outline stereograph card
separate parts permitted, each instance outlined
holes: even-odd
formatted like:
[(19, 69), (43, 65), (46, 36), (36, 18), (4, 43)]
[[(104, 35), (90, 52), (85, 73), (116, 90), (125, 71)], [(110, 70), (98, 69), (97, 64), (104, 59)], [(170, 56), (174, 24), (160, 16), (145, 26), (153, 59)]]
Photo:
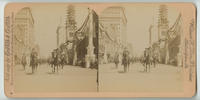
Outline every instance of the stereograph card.
[(195, 95), (196, 91), (196, 9), (194, 4), (190, 3), (9, 3), (5, 6), (4, 19), (4, 80), (5, 94), (9, 97), (191, 97)]

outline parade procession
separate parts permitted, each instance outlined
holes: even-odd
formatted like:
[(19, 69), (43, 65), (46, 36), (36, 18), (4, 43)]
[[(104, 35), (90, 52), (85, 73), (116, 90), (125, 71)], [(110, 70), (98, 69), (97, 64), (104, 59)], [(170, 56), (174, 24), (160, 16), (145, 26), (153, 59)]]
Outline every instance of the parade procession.
[[(183, 14), (178, 10), (168, 5), (162, 4), (156, 5), (150, 4), (145, 9), (139, 4), (137, 4), (133, 7), (126, 4), (107, 6), (101, 5), (99, 7), (82, 5), (80, 4), (61, 4), (61, 6), (56, 6), (52, 4), (48, 4), (44, 6), (35, 5), (23, 8), (13, 14), (13, 50), (14, 71), (16, 90), (22, 92), (30, 90), (32, 92), (38, 91), (42, 92), (48, 90), (48, 91), (81, 92), (92, 92), (96, 91), (101, 92), (159, 92), (164, 90), (167, 91), (178, 92), (182, 91), (183, 83), (184, 79), (188, 79), (191, 83), (194, 79), (194, 67), (189, 67), (195, 64), (191, 62), (188, 68), (183, 62), (190, 62), (185, 56), (193, 54), (194, 48), (194, 43), (192, 34), (194, 33), (194, 19), (190, 19), (189, 28), (185, 29), (188, 36), (183, 35)], [(190, 56), (190, 60), (194, 60), (194, 56)], [(191, 37), (191, 40), (186, 40), (186, 37)], [(186, 54), (189, 50), (192, 54)], [(190, 74), (185, 75), (186, 70)]]
[[(35, 43), (29, 44), (27, 44), (29, 47), (24, 46), (24, 48), (20, 48), (23, 55), (22, 58), (16, 55), (16, 63), (20, 63), (23, 65), (24, 71), (27, 66), (31, 66), (32, 70), (32, 73), (37, 70), (37, 68), (40, 64), (47, 63), (51, 66), (52, 70), (52, 72), (58, 72), (59, 69), (64, 69), (62, 68), (66, 65), (70, 65), (83, 67), (88, 68), (93, 68), (97, 69), (98, 39), (98, 17), (95, 12), (91, 9), (88, 8), (88, 14), (81, 26), (78, 29), (76, 25), (75, 14), (75, 10), (74, 6), (70, 5), (68, 8), (67, 12), (66, 17), (65, 27), (60, 25), (57, 28), (55, 32), (56, 36), (56, 48), (52, 50), (48, 57), (49, 58), (44, 58), (40, 57), (39, 52), (40, 52), (38, 48), (38, 51), (37, 48), (33, 46), (34, 44)], [(30, 9), (31, 8), (26, 8), (26, 12), (24, 7), (17, 15), (17, 17), (26, 17), (28, 16), (23, 16), (23, 12), (31, 14)], [(33, 42), (30, 39), (28, 43)], [(28, 34), (33, 35), (33, 32)], [(27, 58), (31, 58), (29, 60), (25, 59)], [(21, 18), (16, 19), (16, 21)], [(25, 53), (28, 51), (30, 53)], [(30, 15), (32, 19), (33, 20), (32, 16)], [(31, 37), (30, 35), (29, 38)]]
[[(182, 39), (181, 34), (181, 14), (178, 15), (175, 21), (171, 27), (169, 26), (169, 22), (167, 16), (167, 8), (165, 5), (161, 5), (159, 9), (159, 17), (158, 21), (157, 26), (151, 24), (149, 27), (147, 36), (149, 36), (148, 40), (148, 44), (145, 48), (144, 46), (143, 52), (139, 55), (133, 53), (134, 47), (133, 49), (133, 45), (126, 40), (127, 33), (124, 29), (127, 25), (126, 19), (126, 15), (118, 15), (123, 17), (114, 16), (119, 18), (119, 20), (113, 19), (111, 19), (111, 16), (107, 15), (108, 16), (103, 15), (105, 11), (106, 12), (114, 13), (114, 10), (109, 10), (112, 9), (121, 9), (122, 14), (124, 14), (124, 9), (120, 7), (111, 7), (107, 9), (103, 12), (102, 17), (100, 15), (100, 26), (100, 32), (99, 37), (101, 37), (99, 41), (100, 41), (100, 46), (99, 57), (100, 63), (115, 63), (117, 68), (120, 62), (125, 66), (130, 65), (130, 63), (139, 62), (144, 66), (144, 71), (150, 71), (150, 66), (156, 67), (157, 64), (167, 64), (177, 66), (181, 66), (181, 62), (180, 55), (182, 49), (181, 46)], [(105, 22), (105, 21), (107, 17), (107, 21), (110, 17), (110, 23), (111, 29), (104, 30), (102, 29), (106, 26), (101, 25), (101, 23), (109, 23), (109, 21)], [(153, 35), (155, 38), (156, 34), (158, 38), (153, 41), (152, 39)], [(155, 28), (159, 30), (155, 33)], [(124, 72), (126, 72), (126, 68), (124, 68)], [(152, 32), (153, 30), (154, 29), (154, 32)], [(148, 66), (149, 70), (147, 68)], [(121, 21), (122, 23), (119, 22)]]

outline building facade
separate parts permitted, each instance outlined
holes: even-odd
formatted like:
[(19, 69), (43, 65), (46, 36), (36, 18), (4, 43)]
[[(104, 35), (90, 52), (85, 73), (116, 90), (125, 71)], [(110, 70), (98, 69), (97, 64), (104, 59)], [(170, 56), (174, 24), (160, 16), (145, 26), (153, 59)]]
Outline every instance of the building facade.
[(169, 28), (168, 14), (168, 10), (166, 5), (160, 5), (159, 10), (158, 26), (158, 40), (160, 43), (160, 47), (159, 60), (162, 64), (163, 63), (167, 64), (169, 60), (169, 52), (167, 48), (168, 48), (168, 41), (167, 43), (168, 38), (168, 34), (167, 32)]
[(179, 14), (179, 15), (174, 23), (172, 27), (170, 27), (169, 31), (168, 29), (169, 38), (168, 43), (169, 41), (168, 45), (169, 43), (168, 47), (169, 53), (169, 63), (175, 65), (177, 65), (180, 57), (177, 57), (181, 54), (182, 54), (183, 41), (182, 37), (183, 38), (182, 34), (183, 32), (182, 27), (181, 14)]
[(14, 47), (14, 55), (15, 63), (20, 63), (22, 55), (25, 54), (27, 55), (31, 53), (30, 52), (34, 44), (34, 21), (31, 10), (29, 7), (24, 7), (26, 8), (22, 8), (18, 13), (17, 12), (15, 16), (14, 27), (13, 39)]
[(59, 25), (57, 28), (56, 35), (57, 33), (57, 48), (59, 48), (59, 46), (62, 46), (60, 45), (66, 42), (66, 28), (63, 26)]
[[(169, 27), (168, 14), (167, 6), (165, 5), (160, 5), (159, 11), (158, 28), (158, 42), (156, 42), (156, 46), (154, 43), (153, 49), (156, 50), (160, 63), (169, 64), (177, 65), (178, 61), (178, 58), (181, 58), (177, 56), (182, 52), (181, 40), (182, 42), (182, 35), (181, 37), (182, 29), (181, 14), (178, 15), (176, 20), (175, 21), (172, 26)], [(157, 51), (159, 50), (159, 54)]]
[(102, 62), (106, 63), (108, 62), (112, 62), (114, 55), (117, 52), (121, 53), (123, 48), (126, 46), (126, 31), (127, 21), (125, 13), (125, 9), (123, 7), (115, 6), (113, 7), (109, 7), (107, 8), (100, 14), (99, 19), (99, 31), (99, 44), (100, 48), (99, 53), (100, 61), (102, 58)]

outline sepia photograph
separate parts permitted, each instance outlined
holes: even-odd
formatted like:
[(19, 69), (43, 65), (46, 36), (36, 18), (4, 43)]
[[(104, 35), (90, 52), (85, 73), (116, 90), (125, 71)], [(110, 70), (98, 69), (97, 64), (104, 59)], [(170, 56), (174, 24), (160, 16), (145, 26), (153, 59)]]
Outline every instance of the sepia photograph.
[(5, 94), (9, 97), (192, 97), (196, 92), (196, 7), (191, 3), (11, 3), (6, 5), (4, 19), (4, 65)]
[(93, 92), (97, 91), (97, 58), (98, 42), (97, 37), (98, 27), (90, 29), (91, 25), (98, 25), (97, 21), (97, 17), (94, 11), (86, 7), (77, 6), (65, 4), (65, 5), (44, 4), (44, 7), (39, 4), (22, 8), (14, 14), (13, 33), (13, 57), (14, 91), (17, 92)]
[[(184, 30), (183, 15), (178, 8), (178, 5), (175, 9), (174, 5), (158, 4), (135, 4), (134, 7), (126, 4), (119, 6), (115, 6), (109, 7), (103, 10), (99, 16), (99, 81), (99, 92), (122, 92), (143, 93), (141, 92), (150, 93), (166, 93), (170, 92), (179, 93), (183, 93), (185, 88), (185, 81), (190, 82), (194, 81), (194, 66), (183, 66), (183, 63), (187, 61), (184, 57), (183, 53), (187, 48), (194, 53), (194, 47), (187, 47), (185, 44), (189, 42), (185, 39)], [(194, 34), (194, 20), (195, 19), (191, 18), (189, 24), (188, 30), (188, 34)], [(191, 61), (194, 61), (195, 55), (190, 53)], [(185, 70), (189, 70), (189, 74), (185, 76)], [(193, 39), (195, 38), (191, 35), (190, 35)]]
[(126, 6), (110, 7), (106, 9), (101, 13), (100, 18), (100, 25), (102, 25), (102, 33), (100, 33), (100, 37), (103, 36), (100, 40), (100, 51), (99, 51), (101, 63), (99, 67), (100, 87), (100, 91), (107, 91), (112, 92), (116, 91), (121, 92), (160, 92), (165, 91), (170, 92), (181, 92), (183, 88), (183, 78), (181, 57), (181, 53), (183, 48), (182, 23), (181, 13), (175, 9), (171, 8), (166, 5), (157, 5), (157, 6), (149, 4), (147, 7), (143, 7), (140, 5), (135, 5), (134, 7)]

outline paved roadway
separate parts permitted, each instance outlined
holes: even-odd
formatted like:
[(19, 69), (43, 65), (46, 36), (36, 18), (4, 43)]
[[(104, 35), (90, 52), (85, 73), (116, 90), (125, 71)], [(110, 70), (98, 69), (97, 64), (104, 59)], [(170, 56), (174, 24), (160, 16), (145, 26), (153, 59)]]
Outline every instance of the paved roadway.
[(129, 72), (125, 73), (123, 73), (123, 67), (121, 66), (120, 65), (117, 69), (113, 63), (109, 64), (104, 64), (99, 66), (99, 73), (100, 86), (99, 91), (110, 92), (178, 92), (183, 91), (183, 73), (181, 68), (177, 69), (177, 67), (169, 65), (158, 64), (156, 68), (151, 68), (151, 72), (144, 72), (144, 68), (142, 64), (138, 63), (133, 63), (135, 64), (130, 65), (130, 69)]
[[(104, 64), (99, 66), (99, 91), (102, 92), (178, 92), (183, 91), (183, 76), (182, 69), (177, 70), (177, 67), (169, 65), (164, 65), (160, 64), (155, 67), (157, 68), (151, 68), (151, 72), (143, 72), (144, 68), (141, 63), (135, 63), (130, 66), (129, 72), (123, 74), (123, 68), (124, 67), (120, 66), (116, 69), (115, 66), (112, 62), (111, 64)], [(94, 69), (81, 68), (77, 66), (66, 65), (63, 70), (59, 70), (59, 73), (52, 73), (52, 70), (50, 66), (46, 64), (41, 64), (38, 68), (36, 73), (30, 74), (32, 68), (29, 67), (24, 71), (21, 65), (15, 66), (14, 73), (14, 82), (16, 92), (93, 92), (97, 91), (97, 86), (96, 81), (97, 75), (97, 71)]]
[(17, 92), (90, 92), (97, 91), (96, 79), (97, 71), (98, 70), (93, 69), (81, 68), (77, 66), (74, 66), (66, 65), (63, 70), (59, 70), (59, 73), (52, 73), (52, 71), (51, 67), (47, 64), (43, 64), (39, 66), (36, 73), (32, 74), (31, 73), (31, 68), (29, 67), (27, 67), (25, 71), (23, 69), (21, 65), (19, 65), (15, 66), (14, 80), (15, 90)]

